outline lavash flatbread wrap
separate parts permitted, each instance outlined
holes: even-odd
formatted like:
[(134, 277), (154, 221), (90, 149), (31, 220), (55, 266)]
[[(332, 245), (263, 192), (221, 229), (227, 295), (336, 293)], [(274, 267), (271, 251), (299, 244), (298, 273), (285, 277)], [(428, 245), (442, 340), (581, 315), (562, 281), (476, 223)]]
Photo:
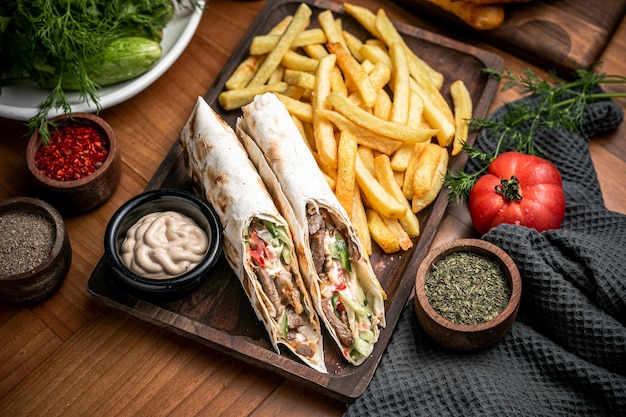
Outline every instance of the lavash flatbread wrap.
[(264, 94), (256, 97), (253, 102), (243, 108), (243, 117), (238, 119), (236, 131), (279, 208), (291, 227), (302, 274), (318, 314), (347, 361), (355, 365), (361, 364), (370, 355), (379, 336), (380, 328), (385, 327), (384, 292), (374, 273), (368, 257), (346, 212), (330, 188), (287, 110), (274, 94)]
[(327, 372), (324, 360), (321, 326), (300, 273), (289, 226), (277, 208), (232, 128), (200, 97), (180, 136), (187, 173), (192, 178), (197, 189), (213, 206), (218, 214), (224, 230), (224, 251), (226, 258), (240, 281), (258, 318), (264, 323), (274, 349), (279, 352), (279, 345), (285, 346), (309, 366), (323, 373)]

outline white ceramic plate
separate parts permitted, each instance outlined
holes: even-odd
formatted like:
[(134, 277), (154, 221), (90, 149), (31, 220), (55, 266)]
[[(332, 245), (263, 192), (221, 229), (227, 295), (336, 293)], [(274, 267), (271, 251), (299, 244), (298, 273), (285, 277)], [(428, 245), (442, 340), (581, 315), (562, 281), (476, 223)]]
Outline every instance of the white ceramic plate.
[[(99, 89), (100, 104), (102, 109), (118, 104), (134, 96), (146, 88), (160, 77), (180, 56), (192, 38), (197, 28), (203, 13), (203, 8), (195, 8), (194, 10), (184, 9), (176, 13), (164, 29), (162, 42), (163, 56), (150, 71), (135, 79)], [(27, 120), (36, 114), (39, 104), (48, 96), (49, 90), (33, 85), (26, 85), (3, 87), (0, 96), (0, 117), (18, 120)], [(74, 92), (67, 93), (73, 112), (95, 112), (96, 108), (94, 104), (81, 99), (78, 93)], [(62, 109), (54, 109), (49, 114), (50, 118), (62, 113)]]

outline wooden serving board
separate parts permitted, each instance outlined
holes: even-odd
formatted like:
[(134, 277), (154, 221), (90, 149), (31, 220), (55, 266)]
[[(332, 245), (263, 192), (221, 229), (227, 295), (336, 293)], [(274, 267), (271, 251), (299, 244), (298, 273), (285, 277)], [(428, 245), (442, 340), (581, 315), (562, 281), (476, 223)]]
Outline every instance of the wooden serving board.
[(578, 0), (536, 0), (531, 2), (505, 5), (505, 22), (498, 29), (483, 31), (475, 30), (466, 25), (459, 19), (435, 6), (427, 0), (398, 0), (410, 10), (428, 13), (443, 22), (450, 23), (450, 28), (454, 30), (466, 28), (465, 33), (471, 32), (471, 36), (477, 36), (496, 46), (546, 70), (554, 70), (564, 77), (569, 77), (575, 68), (588, 68), (596, 62), (626, 13), (626, 0), (604, 0), (600, 1)]
[[(205, 283), (190, 295), (176, 300), (158, 300), (134, 294), (115, 279), (106, 259), (102, 258), (94, 270), (88, 282), (88, 289), (93, 298), (102, 303), (231, 355), (242, 360), (314, 388), (342, 401), (351, 401), (361, 395), (369, 383), (378, 365), (402, 310), (411, 294), (419, 264), (428, 250), (448, 204), (448, 196), (443, 192), (430, 207), (420, 214), (421, 236), (415, 239), (413, 248), (406, 252), (387, 256), (376, 246), (370, 261), (388, 297), (385, 304), (387, 327), (383, 330), (371, 356), (359, 367), (348, 364), (326, 332), (324, 336), (325, 360), (328, 374), (320, 373), (302, 363), (288, 351), (278, 353), (273, 350), (263, 326), (256, 317), (236, 276), (222, 257)], [(412, 50), (444, 74), (446, 81), (443, 89), (445, 96), (449, 98), (449, 85), (453, 80), (463, 79), (473, 98), (476, 117), (485, 117), (498, 86), (497, 82), (487, 77), (481, 70), (486, 67), (502, 70), (504, 61), (495, 54), (410, 26), (398, 24), (398, 28)], [(224, 83), (239, 63), (245, 58), (253, 36), (265, 33), (286, 15), (292, 15), (300, 3), (287, 0), (270, 0), (264, 7), (247, 34), (205, 97), (206, 101), (233, 126), (241, 111), (224, 112), (217, 102), (217, 96), (223, 89)], [(194, 186), (186, 174), (180, 145), (176, 141), (146, 189), (177, 188), (191, 191)], [(331, 9), (337, 17), (342, 17), (344, 28), (365, 40), (367, 34), (359, 24), (343, 13), (341, 4), (324, 0), (306, 0), (315, 15), (326, 9)], [(453, 169), (463, 166), (468, 158), (464, 154), (451, 160)]]

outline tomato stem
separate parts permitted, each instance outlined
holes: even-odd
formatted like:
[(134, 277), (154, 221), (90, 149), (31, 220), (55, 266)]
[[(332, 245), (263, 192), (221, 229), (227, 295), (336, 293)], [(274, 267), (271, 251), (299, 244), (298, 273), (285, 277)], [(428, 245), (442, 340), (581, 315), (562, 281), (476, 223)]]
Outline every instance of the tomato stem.
[(523, 199), (522, 198), (519, 181), (516, 176), (512, 175), (510, 179), (501, 179), (500, 184), (494, 187), (497, 192), (505, 197), (510, 200), (515, 200), (519, 201)]

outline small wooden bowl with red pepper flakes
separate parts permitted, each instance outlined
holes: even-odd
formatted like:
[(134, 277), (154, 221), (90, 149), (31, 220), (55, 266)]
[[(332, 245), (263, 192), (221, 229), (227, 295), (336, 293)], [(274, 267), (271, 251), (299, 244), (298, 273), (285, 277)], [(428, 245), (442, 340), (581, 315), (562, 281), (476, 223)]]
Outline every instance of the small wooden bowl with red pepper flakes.
[(107, 122), (98, 116), (86, 113), (74, 113), (55, 117), (49, 121), (49, 139), (45, 144), (39, 131), (34, 132), (29, 141), (26, 152), (27, 163), (31, 176), (35, 196), (49, 202), (64, 214), (77, 214), (95, 209), (108, 200), (119, 183), (121, 176), (121, 160), (117, 146), (115, 133)]
[(430, 252), (419, 267), (416, 278), (414, 306), (419, 324), (430, 338), (443, 347), (460, 351), (471, 351), (485, 348), (495, 343), (508, 333), (516, 317), (521, 298), (522, 284), (518, 268), (510, 256), (500, 248), (489, 242), (479, 239), (459, 239), (439, 246)]

